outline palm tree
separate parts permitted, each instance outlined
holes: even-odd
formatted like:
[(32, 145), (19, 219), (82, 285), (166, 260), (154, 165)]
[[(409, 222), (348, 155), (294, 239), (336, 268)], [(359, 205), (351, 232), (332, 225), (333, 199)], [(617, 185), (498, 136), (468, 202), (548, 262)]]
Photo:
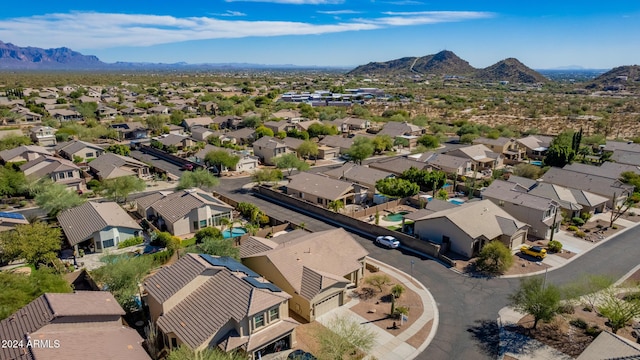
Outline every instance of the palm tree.
[(328, 204), (328, 208), (333, 211), (336, 212), (338, 212), (345, 207), (344, 202), (341, 200), (333, 200), (335, 201), (330, 201)]
[(233, 223), (233, 221), (231, 219), (227, 218), (222, 218), (218, 220), (220, 221), (219, 222), (221, 227), (221, 232), (224, 232), (226, 226), (232, 225)]

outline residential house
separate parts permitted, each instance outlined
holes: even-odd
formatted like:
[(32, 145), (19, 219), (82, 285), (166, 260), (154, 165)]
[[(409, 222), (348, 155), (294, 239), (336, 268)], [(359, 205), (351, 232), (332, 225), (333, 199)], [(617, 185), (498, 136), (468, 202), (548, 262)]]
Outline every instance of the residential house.
[(97, 113), (98, 117), (102, 119), (114, 119), (118, 114), (118, 110), (103, 104), (98, 105)]
[(494, 152), (503, 155), (505, 163), (510, 164), (516, 164), (522, 161), (526, 153), (525, 146), (521, 145), (516, 139), (501, 137), (494, 139), (484, 137), (480, 137), (473, 140), (473, 144), (480, 144), (487, 147)]
[(327, 135), (323, 139), (319, 141), (319, 145), (326, 146), (339, 149), (339, 154), (344, 154), (348, 152), (350, 148), (353, 144), (355, 137), (350, 138), (337, 135)]
[(288, 306), (290, 310), (308, 321), (313, 321), (322, 315), (344, 304), (347, 300), (346, 290), (350, 286), (358, 286), (362, 281), (368, 253), (348, 232), (340, 228), (311, 233), (300, 230), (268, 239), (255, 237), (251, 237), (243, 243), (240, 250), (243, 263), (278, 286), (292, 296)]
[(226, 352), (239, 352), (248, 359), (260, 359), (265, 355), (289, 349), (295, 345), (295, 329), (299, 323), (288, 316), (288, 302), (291, 296), (232, 258), (189, 253), (178, 260), (175, 264), (165, 267), (145, 280), (143, 285), (147, 293), (146, 301), (148, 305), (151, 321), (157, 325), (162, 346), (166, 349), (175, 349), (180, 346), (185, 346), (195, 351), (200, 351), (209, 348), (217, 348)]
[(57, 219), (69, 245), (73, 247), (77, 251), (79, 247), (87, 248), (91, 251), (100, 252), (111, 249), (116, 249), (119, 243), (135, 236), (140, 236), (142, 229), (134, 219), (115, 202), (93, 202), (89, 201), (79, 206), (65, 210), (58, 214)]
[(229, 153), (234, 156), (238, 156), (239, 160), (235, 167), (230, 169), (224, 168), (222, 170), (223, 172), (227, 171), (242, 172), (251, 172), (258, 168), (259, 162), (259, 157), (250, 155), (249, 151), (236, 151), (231, 149), (218, 147), (207, 144), (205, 147), (194, 155), (192, 161), (196, 163), (204, 163), (204, 160), (207, 154), (212, 151), (224, 151)]
[(320, 159), (324, 160), (333, 159), (339, 157), (340, 153), (340, 149), (325, 145), (319, 145), (318, 148), (318, 153), (317, 158)]
[(134, 140), (145, 139), (149, 137), (149, 131), (146, 126), (139, 122), (127, 122), (123, 123), (111, 124), (110, 127), (114, 129), (118, 132), (118, 140)]
[(57, 131), (57, 129), (47, 126), (37, 126), (30, 129), (30, 138), (40, 146), (53, 146), (57, 144), (55, 134)]
[(231, 139), (232, 143), (240, 145), (249, 144), (253, 142), (255, 138), (255, 129), (251, 128), (243, 128), (238, 130), (237, 130), (226, 133), (225, 136), (230, 139)]
[(199, 141), (206, 141), (209, 136), (214, 135), (214, 131), (207, 127), (198, 126), (191, 129), (191, 136), (194, 140)]
[(616, 150), (613, 154), (610, 159), (618, 163), (630, 165), (635, 166), (640, 166), (640, 152), (621, 150)]
[(86, 161), (90, 161), (98, 157), (104, 152), (103, 148), (95, 144), (78, 140), (74, 140), (66, 142), (57, 144), (55, 148), (56, 154), (57, 154), (67, 159), (72, 161), (79, 160), (82, 162)]
[(212, 123), (213, 125), (213, 121), (211, 117), (199, 117), (195, 118), (185, 118), (182, 122), (182, 126), (188, 131), (192, 131), (196, 127), (209, 127)]
[(346, 181), (364, 186), (368, 189), (368, 195), (369, 199), (373, 199), (374, 195), (377, 193), (376, 188), (376, 181), (391, 177), (396, 177), (392, 173), (352, 163), (345, 163), (341, 167), (323, 172), (325, 173), (323, 174), (332, 178)]
[(146, 111), (135, 107), (134, 106), (130, 106), (120, 110), (120, 113), (124, 116), (128, 116), (133, 117), (138, 116), (142, 116), (146, 115)]
[(526, 158), (539, 160), (544, 158), (549, 147), (554, 137), (549, 136), (537, 135), (529, 135), (529, 136), (522, 138), (516, 140), (520, 145), (524, 147), (525, 153)]
[(32, 145), (23, 145), (12, 149), (0, 151), (0, 159), (3, 163), (18, 162), (26, 162), (31, 161), (43, 156), (48, 155), (53, 155), (50, 151), (40, 146)]
[(408, 148), (411, 149), (417, 146), (417, 141), (422, 134), (426, 133), (424, 129), (416, 125), (410, 124), (406, 122), (397, 122), (391, 121), (384, 124), (383, 128), (379, 131), (377, 135), (389, 135), (392, 139), (401, 138), (405, 139), (409, 142)]
[(291, 137), (286, 137), (280, 140), (280, 141), (284, 143), (287, 147), (288, 151), (293, 152), (291, 153), (296, 153), (298, 148), (303, 144), (305, 140), (300, 139)]
[(48, 110), (50, 116), (57, 120), (62, 122), (67, 121), (83, 120), (82, 119), (82, 115), (78, 112), (74, 110), (60, 108), (62, 109), (54, 109)]
[(371, 122), (368, 120), (359, 118), (351, 117), (347, 117), (345, 118), (337, 119), (330, 122), (343, 133), (347, 133), (353, 131), (360, 131), (365, 130), (371, 127)]
[(494, 240), (500, 241), (510, 249), (517, 248), (526, 241), (528, 225), (509, 214), (502, 208), (489, 200), (480, 200), (482, 201), (469, 202), (454, 208), (433, 213), (414, 221), (414, 234), (421, 239), (442, 245), (444, 251), (449, 250), (469, 258), (476, 256), (485, 245)]
[(45, 155), (39, 157), (20, 166), (20, 170), (29, 178), (34, 179), (48, 178), (57, 183), (62, 184), (73, 190), (82, 191), (86, 189), (85, 180), (83, 176), (82, 171), (77, 165), (70, 161), (62, 158)]
[(162, 105), (158, 105), (147, 109), (147, 113), (150, 114), (164, 115), (168, 115), (170, 112), (170, 108), (166, 106)]
[(606, 141), (604, 148), (603, 146), (603, 151), (611, 152), (622, 151), (637, 153), (640, 153), (640, 144), (629, 141), (630, 142), (610, 141)]
[(151, 177), (149, 166), (146, 164), (130, 157), (120, 155), (112, 153), (104, 153), (97, 158), (89, 163), (90, 171), (100, 180), (111, 179), (124, 176), (135, 176), (143, 179), (147, 179)]
[(168, 125), (169, 129), (169, 134), (178, 135), (183, 135), (185, 134), (184, 127), (172, 124), (171, 124)]
[(291, 109), (282, 109), (280, 110), (275, 112), (271, 114), (270, 118), (279, 119), (285, 120), (288, 121), (301, 118), (301, 114), (300, 111)]
[(305, 200), (312, 203), (327, 208), (330, 202), (341, 200), (345, 205), (349, 204), (360, 203), (366, 201), (368, 189), (364, 186), (340, 180), (330, 178), (326, 176), (306, 172), (302, 172), (289, 177), (289, 182), (286, 186), (286, 193), (291, 196)]
[(558, 231), (563, 217), (557, 214), (560, 208), (560, 204), (551, 198), (530, 193), (527, 189), (516, 183), (499, 180), (494, 180), (491, 185), (481, 192), (482, 199), (487, 199), (500, 206), (508, 213), (519, 220), (530, 225), (529, 235), (542, 239), (549, 239), (553, 230)]
[(210, 193), (198, 188), (173, 192), (156, 192), (136, 199), (137, 211), (140, 216), (149, 220), (154, 221), (161, 230), (167, 231), (176, 236), (182, 236), (192, 234), (203, 228), (221, 225), (222, 219), (232, 219), (233, 207), (216, 198)]
[(612, 333), (607, 330), (603, 330), (587, 347), (577, 358), (577, 360), (591, 360), (614, 359), (628, 359), (628, 360), (640, 358), (640, 347), (638, 344), (616, 334)]
[[(88, 359), (112, 359), (151, 360), (143, 346), (143, 340), (137, 331), (126, 326), (122, 318), (125, 313), (111, 293), (104, 291), (77, 291), (73, 293), (45, 293), (6, 318), (0, 321), (0, 338), (9, 341), (17, 341), (22, 346), (1, 346), (0, 351), (0, 359), (25, 360), (70, 359), (81, 357)], [(33, 343), (40, 340), (39, 345), (26, 346), (29, 341)]]
[(608, 199), (606, 203), (607, 207), (612, 208), (621, 206), (633, 192), (633, 186), (624, 184), (620, 180), (599, 176), (581, 173), (554, 167), (551, 167), (542, 177), (542, 182), (561, 186), (573, 189), (582, 190)]
[(221, 129), (235, 129), (242, 123), (242, 118), (237, 116), (228, 115), (226, 116), (218, 116), (212, 119), (212, 123), (214, 128)]
[(261, 159), (262, 163), (268, 165), (275, 165), (275, 158), (290, 152), (286, 144), (282, 142), (275, 138), (267, 136), (264, 136), (259, 139), (253, 142), (253, 146), (252, 144), (254, 154)]
[(308, 120), (304, 121), (294, 122), (295, 128), (299, 131), (308, 131), (309, 127), (314, 124), (323, 124), (318, 120)]
[(563, 166), (563, 169), (576, 172), (588, 174), (614, 179), (620, 179), (622, 172), (631, 172), (640, 175), (640, 167), (632, 165), (606, 161), (599, 166), (590, 165), (581, 163), (574, 163)]
[(274, 134), (276, 134), (282, 131), (285, 132), (295, 128), (295, 125), (287, 121), (268, 121), (263, 124), (266, 128), (268, 128), (272, 130)]
[(0, 232), (7, 231), (14, 229), (16, 225), (25, 225), (29, 224), (29, 222), (24, 215), (16, 212), (0, 212)]
[(492, 151), (484, 145), (473, 145), (464, 147), (453, 150), (446, 153), (448, 155), (461, 157), (472, 161), (473, 171), (487, 176), (491, 175), (493, 170), (502, 169), (504, 166), (504, 157), (501, 153), (497, 153)]
[(368, 164), (369, 167), (375, 169), (391, 173), (397, 176), (399, 176), (407, 170), (413, 167), (419, 170), (431, 169), (431, 166), (423, 162), (414, 160), (409, 158), (401, 157), (393, 157), (379, 160)]
[(175, 146), (179, 150), (183, 150), (194, 145), (196, 143), (190, 137), (182, 135), (170, 134), (166, 134), (168, 135), (164, 135), (157, 140), (164, 146)]
[(11, 116), (6, 119), (6, 124), (19, 123), (39, 123), (42, 119), (42, 115), (37, 113), (32, 112), (31, 110), (27, 108), (22, 106), (16, 105), (9, 111), (15, 116)]
[(409, 155), (408, 158), (423, 162), (436, 169), (438, 169), (450, 175), (463, 176), (473, 176), (472, 165), (472, 161), (468, 159), (460, 157), (444, 154), (429, 152), (421, 154)]

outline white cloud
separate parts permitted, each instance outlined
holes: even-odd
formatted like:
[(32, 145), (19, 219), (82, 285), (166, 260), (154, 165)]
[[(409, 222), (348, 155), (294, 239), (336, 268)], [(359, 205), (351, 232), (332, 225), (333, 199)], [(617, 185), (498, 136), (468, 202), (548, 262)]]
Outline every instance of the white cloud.
[(237, 11), (227, 10), (227, 11), (223, 13), (219, 13), (211, 14), (215, 16), (228, 17), (242, 17), (248, 15), (245, 13)]
[(97, 49), (120, 47), (148, 46), (196, 40), (253, 37), (267, 37), (291, 35), (310, 35), (379, 29), (387, 27), (417, 25), (468, 20), (489, 17), (493, 14), (473, 12), (429, 12), (385, 13), (386, 17), (348, 20), (325, 24), (319, 24), (291, 21), (258, 21), (222, 19), (210, 17), (197, 17), (179, 18), (170, 16), (83, 12), (71, 12), (0, 20), (0, 39), (22, 46), (53, 47), (65, 46), (75, 49)]
[(343, 15), (354, 14), (358, 14), (362, 13), (361, 11), (349, 10), (336, 10), (334, 11), (318, 11), (316, 12), (321, 14), (336, 15)]

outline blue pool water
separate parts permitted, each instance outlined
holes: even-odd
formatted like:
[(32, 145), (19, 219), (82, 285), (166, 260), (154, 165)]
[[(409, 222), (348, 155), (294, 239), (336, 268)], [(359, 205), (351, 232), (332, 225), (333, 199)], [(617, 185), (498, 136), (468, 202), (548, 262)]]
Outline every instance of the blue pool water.
[(234, 229), (228, 230), (230, 229), (225, 230), (222, 232), (223, 238), (228, 239), (228, 238), (240, 236), (246, 234), (247, 232), (245, 228), (237, 227), (232, 228)]
[(450, 185), (452, 184), (447, 183), (443, 185), (442, 188), (447, 188), (453, 185)]
[(452, 199), (448, 199), (448, 201), (456, 205), (461, 205), (465, 203), (466, 202), (462, 199), (456, 198), (450, 198)]
[(543, 166), (543, 162), (538, 160), (529, 161), (531, 162), (529, 163), (537, 166)]
[(383, 216), (383, 220), (388, 221), (402, 221), (403, 216), (409, 212), (403, 211), (405, 212), (400, 212), (391, 214), (384, 217)]

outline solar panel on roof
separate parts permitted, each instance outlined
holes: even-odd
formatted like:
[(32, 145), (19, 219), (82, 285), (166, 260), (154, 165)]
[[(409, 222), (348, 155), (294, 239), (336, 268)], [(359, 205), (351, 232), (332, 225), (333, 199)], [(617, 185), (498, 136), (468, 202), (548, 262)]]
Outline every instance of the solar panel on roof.
[(253, 286), (257, 288), (263, 289), (267, 289), (273, 292), (279, 292), (283, 291), (273, 284), (268, 282), (261, 282), (256, 278), (250, 277), (246, 277), (242, 279), (244, 280)]
[(4, 212), (0, 212), (0, 218), (17, 219), (26, 219), (24, 216), (24, 215), (17, 213)]
[(209, 201), (214, 202), (219, 202), (219, 200), (207, 194), (203, 193), (197, 193), (199, 196)]
[(200, 257), (209, 263), (214, 266), (220, 266), (224, 267), (233, 272), (241, 272), (245, 274), (249, 277), (253, 277), (256, 278), (261, 276), (259, 275), (234, 259), (230, 257), (216, 257), (206, 254), (200, 254)]

